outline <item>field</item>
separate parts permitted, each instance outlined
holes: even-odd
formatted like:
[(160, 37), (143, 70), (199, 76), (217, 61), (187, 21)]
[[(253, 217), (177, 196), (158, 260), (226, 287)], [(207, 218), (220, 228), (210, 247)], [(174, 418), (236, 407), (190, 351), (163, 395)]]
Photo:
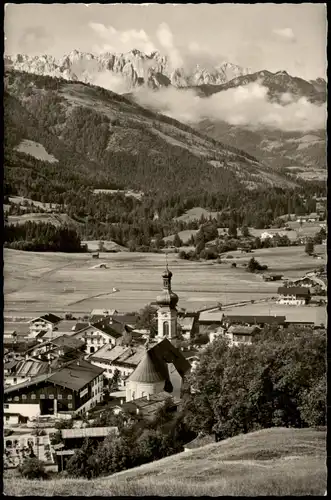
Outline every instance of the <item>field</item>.
[[(102, 253), (98, 260), (92, 259), (91, 254), (37, 253), (4, 249), (4, 274), (5, 314), (28, 315), (50, 311), (57, 313), (71, 312), (76, 314), (89, 312), (94, 308), (114, 308), (122, 312), (136, 311), (155, 299), (162, 288), (162, 280), (161, 275), (165, 266), (165, 254), (123, 252), (114, 254)], [(285, 247), (281, 248), (256, 250), (253, 254), (242, 254), (238, 251), (230, 253), (232, 259), (223, 259), (222, 265), (214, 261), (200, 262), (179, 261), (177, 254), (168, 254), (169, 266), (173, 273), (173, 289), (179, 296), (179, 306), (188, 310), (196, 310), (215, 305), (219, 302), (226, 304), (244, 300), (267, 298), (275, 295), (280, 282), (263, 282), (261, 275), (248, 273), (243, 266), (253, 255), (263, 264), (268, 264), (270, 272), (280, 272), (289, 277), (298, 277), (322, 264), (326, 259), (318, 260), (306, 255), (303, 247)], [(108, 269), (91, 269), (95, 264), (106, 263)], [(233, 261), (237, 262), (237, 268), (230, 268)], [(324, 246), (317, 250), (325, 252)], [(119, 289), (114, 294), (113, 288)]]
[(208, 445), (202, 448), (185, 452), (133, 469), (115, 474), (111, 477), (91, 480), (57, 479), (46, 481), (31, 481), (4, 476), (4, 495), (21, 496), (27, 493), (36, 496), (147, 496), (151, 495), (164, 496), (279, 496), (324, 495), (327, 484), (326, 449), (326, 429), (302, 429), (272, 428), (228, 439), (222, 442)]

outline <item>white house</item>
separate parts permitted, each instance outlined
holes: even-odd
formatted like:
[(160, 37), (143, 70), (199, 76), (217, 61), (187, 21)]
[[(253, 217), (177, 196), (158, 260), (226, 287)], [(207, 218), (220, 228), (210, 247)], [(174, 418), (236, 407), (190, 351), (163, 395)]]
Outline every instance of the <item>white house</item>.
[(105, 320), (102, 320), (97, 323), (91, 324), (79, 331), (75, 333), (72, 337), (82, 340), (86, 343), (85, 352), (88, 354), (92, 354), (99, 350), (103, 345), (110, 344), (113, 346), (117, 345), (121, 341), (122, 335), (125, 330), (125, 326), (120, 323), (115, 322), (109, 323), (106, 318)]
[(61, 318), (55, 315), (50, 313), (33, 319), (29, 322), (29, 338), (35, 338), (40, 335), (52, 332), (55, 326), (61, 322)]
[(309, 288), (305, 287), (297, 286), (291, 287), (279, 287), (278, 292), (279, 297), (277, 301), (279, 304), (292, 305), (304, 305), (309, 303), (310, 299), (310, 292)]

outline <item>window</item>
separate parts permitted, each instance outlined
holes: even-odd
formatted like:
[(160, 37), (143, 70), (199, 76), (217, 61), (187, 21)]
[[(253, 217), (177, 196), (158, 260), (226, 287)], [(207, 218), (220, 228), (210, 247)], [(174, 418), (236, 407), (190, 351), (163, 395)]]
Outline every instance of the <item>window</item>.
[(34, 400), (36, 399), (36, 394), (31, 394), (31, 399)]
[(169, 334), (169, 326), (168, 322), (164, 322), (163, 325), (163, 336), (168, 336)]
[(40, 394), (40, 399), (45, 399), (45, 394)]
[(27, 399), (27, 395), (23, 394), (22, 396), (22, 400), (26, 400)]
[(73, 406), (72, 403), (69, 403), (68, 406), (69, 409), (72, 409)]
[(68, 400), (72, 400), (72, 396), (70, 393), (68, 396)]
[(58, 394), (57, 398), (60, 400), (62, 399), (62, 394)]

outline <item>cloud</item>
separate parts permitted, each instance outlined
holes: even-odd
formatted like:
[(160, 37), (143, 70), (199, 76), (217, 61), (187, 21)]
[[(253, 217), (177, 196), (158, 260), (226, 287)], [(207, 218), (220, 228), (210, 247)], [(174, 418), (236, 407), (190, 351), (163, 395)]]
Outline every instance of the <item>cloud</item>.
[(45, 51), (50, 48), (53, 43), (53, 37), (41, 26), (36, 26), (25, 29), (19, 39), (18, 44), (19, 49), (27, 53), (37, 52), (39, 53)]
[(123, 52), (127, 52), (133, 49), (139, 50), (148, 54), (154, 51), (155, 47), (147, 34), (144, 30), (137, 30), (133, 29), (125, 31), (118, 31), (112, 25), (106, 26), (101, 23), (90, 22), (89, 27), (96, 33), (97, 33), (104, 43), (102, 45), (96, 44), (94, 47), (95, 51), (104, 52), (108, 51)]
[(296, 100), (287, 93), (283, 99), (284, 105), (278, 103), (270, 102), (267, 97), (268, 89), (259, 83), (254, 83), (217, 93), (207, 98), (200, 98), (193, 90), (181, 90), (173, 88), (166, 88), (156, 91), (145, 89), (140, 89), (135, 92), (135, 99), (140, 105), (145, 106), (189, 124), (193, 124), (205, 119), (213, 121), (224, 121), (232, 125), (256, 128), (274, 128), (286, 131), (306, 131), (314, 129), (323, 129), (326, 125), (326, 105), (318, 106), (311, 103), (304, 97)]
[(294, 42), (296, 39), (295, 35), (292, 29), (290, 28), (281, 28), (283, 29), (278, 28), (280, 29), (275, 29), (274, 28), (273, 33), (277, 35), (283, 39), (289, 41)]
[(169, 59), (172, 69), (179, 68), (183, 67), (183, 60), (181, 55), (178, 49), (174, 44), (173, 35), (169, 27), (166, 23), (161, 23), (158, 28), (156, 34), (160, 44), (165, 51)]

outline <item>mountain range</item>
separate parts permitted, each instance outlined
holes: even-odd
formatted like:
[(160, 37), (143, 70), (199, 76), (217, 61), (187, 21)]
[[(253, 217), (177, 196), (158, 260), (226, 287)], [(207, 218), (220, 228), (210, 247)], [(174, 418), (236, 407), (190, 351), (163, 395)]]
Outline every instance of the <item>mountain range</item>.
[(158, 51), (147, 55), (136, 49), (124, 54), (115, 54), (107, 53), (96, 55), (75, 50), (59, 59), (49, 55), (31, 56), (20, 54), (13, 56), (5, 56), (5, 66), (21, 71), (63, 78), (67, 80), (80, 81), (87, 83), (98, 83), (98, 78), (102, 75), (109, 79), (113, 76), (119, 76), (123, 78), (128, 89), (144, 85), (154, 89), (168, 86), (185, 87), (199, 86), (204, 84), (211, 85), (220, 85), (228, 82), (233, 78), (251, 73), (248, 68), (243, 68), (228, 62), (224, 62), (211, 69), (204, 68), (197, 65), (189, 69), (179, 68), (172, 68), (167, 57), (162, 55)]

